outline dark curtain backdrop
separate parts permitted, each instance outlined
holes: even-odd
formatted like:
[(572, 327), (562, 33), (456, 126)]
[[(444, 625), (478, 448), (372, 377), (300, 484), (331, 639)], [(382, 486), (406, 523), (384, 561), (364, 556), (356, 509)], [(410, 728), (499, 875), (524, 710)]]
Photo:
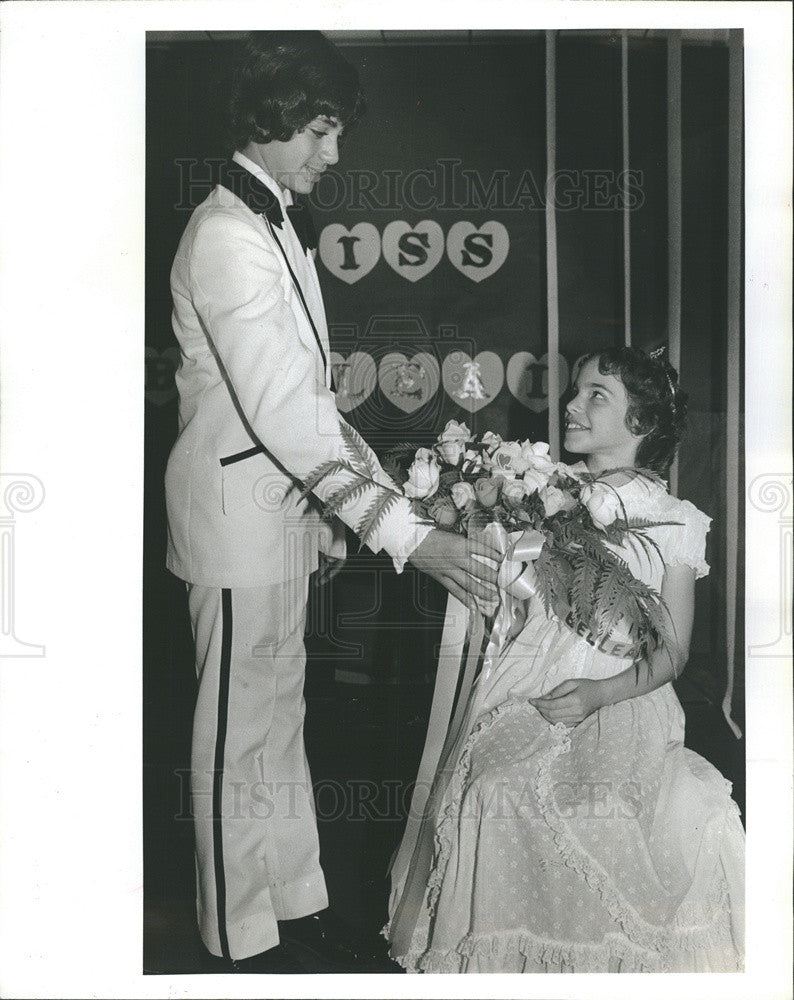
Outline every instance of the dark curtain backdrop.
[[(451, 418), (513, 438), (547, 439), (549, 423), (543, 360), (546, 352), (545, 117), (544, 37), (540, 32), (482, 44), (348, 45), (346, 55), (360, 70), (370, 111), (347, 138), (334, 174), (323, 179), (311, 199), (321, 242), (319, 262), (342, 410), (378, 451), (402, 440), (427, 443)], [(621, 189), (620, 37), (560, 34), (557, 51), (557, 168), (563, 172), (557, 216), (561, 381), (582, 353), (623, 340), (622, 191), (637, 200), (631, 215), (632, 338), (637, 347), (652, 348), (667, 341), (667, 251), (666, 51), (664, 38), (632, 37), (629, 68), (631, 176)], [(165, 523), (162, 478), (177, 424), (173, 372), (179, 356), (170, 326), (169, 268), (190, 210), (206, 196), (225, 149), (221, 126), (221, 96), (229, 64), (230, 40), (197, 33), (194, 38), (149, 41), (147, 78), (145, 672), (149, 762), (162, 750), (162, 733), (187, 741), (192, 670), (183, 586), (164, 571)], [(719, 705), (725, 679), (725, 378), (727, 158), (727, 49), (719, 44), (683, 45), (683, 276), (681, 381), (690, 394), (690, 433), (680, 455), (679, 493), (715, 518), (708, 546), (712, 575), (698, 584), (696, 622), (687, 680)], [(395, 685), (429, 676), (443, 616), (444, 594), (409, 571), (397, 578), (382, 558), (355, 554), (330, 592), (312, 606), (309, 681), (388, 681)], [(173, 775), (153, 770), (149, 778), (151, 794), (173, 794)], [(735, 718), (743, 725), (741, 664), (737, 664)]]

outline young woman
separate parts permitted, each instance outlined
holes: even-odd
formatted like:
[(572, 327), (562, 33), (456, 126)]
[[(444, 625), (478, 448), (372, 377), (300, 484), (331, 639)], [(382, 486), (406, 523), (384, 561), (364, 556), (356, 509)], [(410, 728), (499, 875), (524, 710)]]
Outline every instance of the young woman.
[(585, 456), (586, 472), (602, 476), (617, 491), (629, 516), (676, 523), (648, 530), (660, 550), (653, 558), (627, 545), (620, 550), (634, 575), (661, 593), (669, 612), (678, 655), (657, 654), (635, 666), (615, 644), (606, 652), (546, 613), (534, 598), (525, 627), (496, 668), (482, 673), (471, 694), (467, 726), (452, 756), (455, 764), (435, 815), (435, 845), (429, 878), (413, 865), (403, 884), (393, 886), (389, 935), (393, 957), (411, 972), (540, 972), (737, 971), (743, 962), (744, 834), (728, 783), (710, 764), (684, 747), (684, 715), (671, 683), (686, 663), (693, 619), (695, 578), (706, 574), (705, 543), (710, 519), (688, 502), (672, 498), (661, 483), (634, 470), (668, 471), (682, 430), (687, 402), (671, 367), (634, 349), (620, 348), (592, 355), (581, 367), (566, 415), (565, 448)]

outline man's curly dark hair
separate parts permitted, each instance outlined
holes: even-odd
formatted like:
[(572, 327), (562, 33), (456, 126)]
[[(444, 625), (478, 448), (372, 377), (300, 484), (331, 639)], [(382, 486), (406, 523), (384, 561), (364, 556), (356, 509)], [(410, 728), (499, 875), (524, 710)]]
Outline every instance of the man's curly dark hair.
[(347, 62), (336, 47), (320, 31), (270, 31), (250, 33), (239, 51), (232, 82), (227, 125), (228, 140), (234, 149), (241, 150), (250, 142), (286, 141), (318, 116), (330, 117), (348, 128), (363, 114), (365, 107), (357, 70)]

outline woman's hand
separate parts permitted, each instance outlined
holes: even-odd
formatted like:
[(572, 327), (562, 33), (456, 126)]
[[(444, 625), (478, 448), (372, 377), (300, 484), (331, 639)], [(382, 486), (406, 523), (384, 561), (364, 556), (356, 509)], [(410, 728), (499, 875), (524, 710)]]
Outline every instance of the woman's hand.
[(528, 699), (529, 701), (550, 724), (562, 723), (569, 726), (575, 726), (605, 704), (602, 682), (594, 679), (580, 678), (571, 678), (562, 682), (541, 697)]

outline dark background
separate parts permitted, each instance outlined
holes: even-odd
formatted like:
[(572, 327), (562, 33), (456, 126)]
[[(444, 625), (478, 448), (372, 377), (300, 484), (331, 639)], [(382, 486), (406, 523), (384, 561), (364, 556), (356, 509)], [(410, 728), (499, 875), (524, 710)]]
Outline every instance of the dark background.
[[(518, 351), (546, 353), (545, 230), (543, 206), (522, 187), (529, 175), (542, 192), (545, 175), (545, 76), (543, 32), (454, 40), (415, 33), (411, 43), (362, 44), (352, 33), (337, 40), (359, 68), (370, 111), (345, 141), (336, 173), (349, 192), (356, 171), (372, 170), (380, 185), (371, 199), (339, 198), (327, 177), (313, 195), (316, 225), (373, 223), (381, 234), (389, 221), (434, 219), (445, 233), (457, 221), (499, 221), (509, 230), (510, 250), (503, 267), (477, 284), (455, 269), (445, 255), (429, 275), (411, 283), (381, 260), (360, 282), (344, 284), (318, 262), (333, 349), (344, 357), (354, 349), (380, 358), (386, 351), (428, 352), (440, 363), (452, 350), (493, 351), (506, 363)], [(169, 269), (189, 212), (210, 191), (213, 166), (228, 154), (222, 135), (222, 99), (233, 35), (149, 36), (147, 70), (146, 331), (144, 590), (144, 833), (148, 971), (190, 971), (197, 953), (192, 925), (192, 835), (187, 799), (190, 723), (195, 685), (184, 585), (165, 571), (164, 468), (178, 426), (173, 373), (179, 354), (170, 326)], [(307, 745), (317, 790), (321, 847), (332, 899), (354, 921), (374, 929), (385, 913), (385, 864), (400, 835), (407, 801), (383, 792), (388, 782), (409, 782), (415, 774), (432, 690), (432, 664), (443, 618), (444, 594), (409, 569), (398, 578), (383, 558), (355, 554), (329, 591), (313, 593), (307, 643)], [(704, 37), (684, 43), (682, 72), (683, 214), (682, 384), (690, 394), (690, 431), (680, 453), (679, 493), (714, 518), (708, 548), (711, 576), (699, 582), (690, 666), (677, 686), (687, 714), (687, 742), (726, 773), (743, 808), (743, 742), (733, 740), (718, 709), (725, 684), (725, 397), (727, 273), (727, 45)], [(667, 215), (666, 38), (638, 31), (630, 37), (630, 169), (642, 172), (642, 204), (631, 213), (632, 340), (648, 350), (667, 340)], [(622, 213), (615, 201), (607, 208), (582, 207), (557, 212), (560, 351), (570, 365), (586, 351), (624, 340)], [(560, 33), (557, 47), (557, 169), (584, 172), (621, 170), (620, 37), (606, 33)], [(524, 407), (504, 386), (482, 409), (470, 414), (441, 385), (432, 400), (407, 415), (380, 388), (345, 416), (379, 450), (400, 439), (423, 443), (453, 418), (512, 438), (548, 439), (548, 409)], [(422, 211), (402, 197), (385, 206), (384, 172), (439, 171), (439, 161), (452, 160), (478, 177), (486, 191), (493, 171), (504, 171), (505, 199), (480, 208), (458, 185), (452, 197)], [(743, 727), (743, 669), (736, 663), (734, 718)], [(349, 780), (345, 809), (337, 807), (337, 783)]]

